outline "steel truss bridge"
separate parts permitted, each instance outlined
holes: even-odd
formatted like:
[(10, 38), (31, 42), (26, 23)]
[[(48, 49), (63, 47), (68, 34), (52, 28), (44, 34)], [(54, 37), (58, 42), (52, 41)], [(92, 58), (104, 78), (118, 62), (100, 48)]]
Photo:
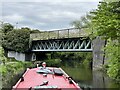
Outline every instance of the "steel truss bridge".
[(89, 35), (91, 34), (87, 32), (87, 30), (83, 29), (85, 30), (72, 28), (71, 29), (67, 29), (51, 31), (42, 32), (38, 33), (30, 34), (30, 46), (32, 53), (31, 60), (35, 60), (38, 59), (39, 61), (39, 56), (41, 56), (40, 53), (43, 52), (48, 52), (52, 51), (50, 52), (59, 51), (75, 51), (75, 52), (77, 51), (82, 52), (80, 51), (85, 52), (93, 52), (93, 68), (94, 70), (97, 66), (97, 68), (102, 66), (106, 60), (105, 61), (104, 51), (100, 49), (105, 46), (105, 40), (102, 40), (101, 37), (97, 37), (93, 40), (90, 40)]
[(35, 34), (33, 34), (30, 36), (32, 41), (32, 46), (31, 50), (35, 52), (44, 51), (92, 51), (92, 43), (90, 39), (85, 36), (85, 33), (81, 32), (83, 30), (75, 29), (67, 29), (63, 30), (59, 30), (55, 31), (43, 32)]

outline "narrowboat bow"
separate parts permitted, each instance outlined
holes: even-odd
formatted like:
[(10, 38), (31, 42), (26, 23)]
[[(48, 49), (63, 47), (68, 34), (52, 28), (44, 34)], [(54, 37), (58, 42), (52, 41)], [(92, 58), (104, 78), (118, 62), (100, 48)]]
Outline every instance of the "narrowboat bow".
[(33, 68), (31, 69), (27, 68), (26, 72), (25, 72), (16, 84), (12, 89), (15, 90), (23, 89), (26, 90), (45, 90), (43, 89), (47, 90), (45, 89), (50, 90), (62, 90), (66, 89), (71, 90), (81, 90), (77, 83), (74, 82), (74, 80), (72, 80), (72, 78), (67, 75), (61, 68), (47, 67), (45, 68), (39, 67), (35, 68)]

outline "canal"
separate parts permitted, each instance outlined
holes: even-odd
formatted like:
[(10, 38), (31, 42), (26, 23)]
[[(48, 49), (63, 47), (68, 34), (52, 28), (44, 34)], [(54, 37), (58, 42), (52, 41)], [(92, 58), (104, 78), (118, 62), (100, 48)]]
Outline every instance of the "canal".
[(120, 84), (114, 80), (110, 79), (104, 72), (100, 71), (93, 71), (89, 68), (87, 66), (87, 68), (83, 65), (79, 65), (78, 67), (78, 65), (74, 67), (72, 67), (68, 65), (66, 66), (67, 65), (63, 66), (62, 65), (63, 70), (70, 76), (74, 79), (72, 80), (74, 80), (78, 83), (80, 87), (84, 89), (85, 87), (85, 89), (88, 88), (88, 89), (93, 88), (100, 88), (104, 89), (105, 88), (109, 88), (107, 89), (114, 88), (112, 89), (119, 88), (120, 90)]
[[(109, 88), (106, 90), (109, 90), (111, 88), (115, 89), (118, 88), (120, 89), (120, 84), (116, 82), (117, 81), (111, 79), (104, 73), (100, 71), (92, 71), (91, 68), (87, 67), (85, 67), (85, 66), (81, 64), (78, 64), (75, 66), (66, 65), (69, 63), (62, 65), (61, 68), (71, 77), (72, 77), (75, 82), (79, 84), (78, 85), (84, 90), (85, 88), (85, 90), (89, 90), (93, 88), (103, 88), (101, 89), (105, 88)], [(14, 84), (15, 86), (15, 84), (19, 79), (21, 76), (23, 72), (19, 73), (16, 77), (14, 77), (15, 79), (10, 80), (7, 86), (9, 86), (11, 89)]]

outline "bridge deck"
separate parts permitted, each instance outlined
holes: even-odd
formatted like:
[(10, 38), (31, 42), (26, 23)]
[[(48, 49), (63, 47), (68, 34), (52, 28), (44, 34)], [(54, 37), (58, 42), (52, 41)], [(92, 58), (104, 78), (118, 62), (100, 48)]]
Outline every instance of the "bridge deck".
[(82, 37), (86, 37), (90, 34), (85, 31), (87, 30), (80, 29), (82, 30), (74, 28), (69, 28), (71, 29), (66, 29), (51, 31), (46, 31), (38, 33), (31, 34), (30, 37), (31, 41), (38, 40), (42, 40), (55, 39), (69, 38), (73, 38)]

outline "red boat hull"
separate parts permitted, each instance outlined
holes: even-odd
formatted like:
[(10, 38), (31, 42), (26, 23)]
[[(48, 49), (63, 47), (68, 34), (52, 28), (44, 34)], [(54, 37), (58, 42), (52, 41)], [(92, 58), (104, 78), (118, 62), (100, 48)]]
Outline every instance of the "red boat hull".
[[(63, 73), (64, 74), (58, 75), (54, 73), (52, 74), (41, 74), (36, 72), (41, 68), (37, 68), (27, 69), (26, 71), (16, 84), (17, 85), (13, 86), (13, 90), (17, 90), (21, 89), (28, 90), (42, 90), (44, 89), (51, 90), (55, 89), (53, 90), (62, 90), (66, 89), (73, 90), (80, 90), (80, 87), (70, 78), (69, 77), (61, 68), (55, 68), (49, 67), (48, 66), (49, 70), (54, 71), (52, 70), (57, 69)], [(47, 81), (47, 84), (46, 85), (42, 85), (44, 81)], [(37, 87), (37, 89), (34, 88)], [(40, 87), (42, 88), (39, 88)]]

